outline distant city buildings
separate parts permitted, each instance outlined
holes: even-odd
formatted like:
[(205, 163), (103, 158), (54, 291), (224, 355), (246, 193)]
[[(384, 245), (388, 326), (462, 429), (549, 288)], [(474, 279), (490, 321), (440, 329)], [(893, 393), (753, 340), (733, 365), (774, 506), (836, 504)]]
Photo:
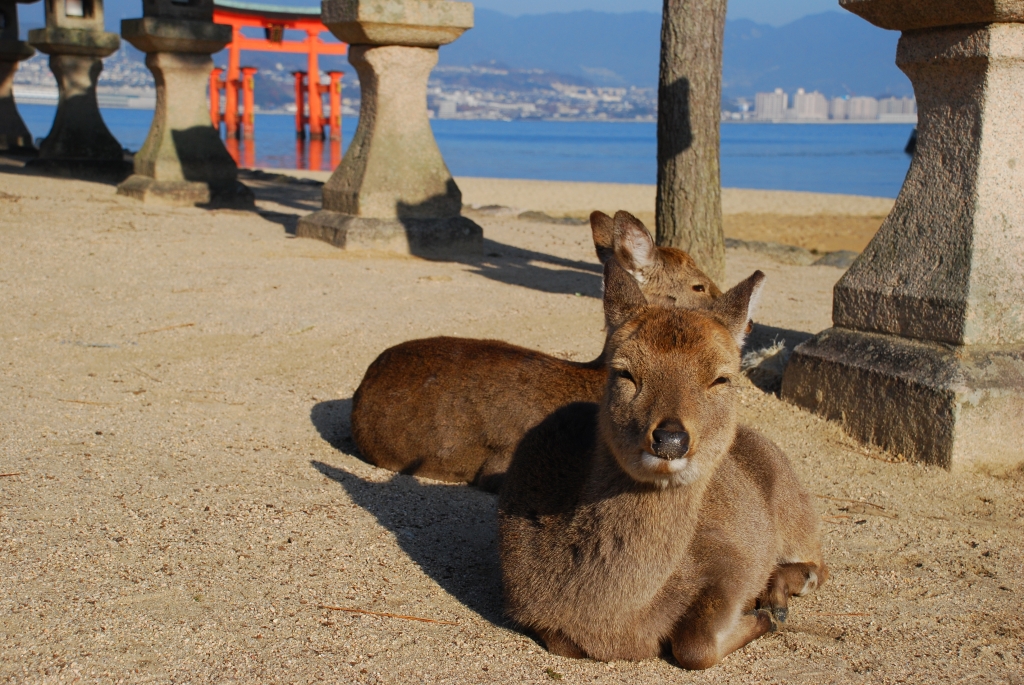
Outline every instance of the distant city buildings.
[(567, 83), (571, 78), (537, 69), (523, 70), (510, 69), (495, 65), (475, 65), (470, 67), (440, 66), (433, 70), (428, 86), (428, 110), (431, 116), (440, 119), (638, 121), (656, 122), (657, 92), (655, 88), (597, 87), (584, 83)]
[(791, 107), (789, 95), (780, 87), (769, 93), (756, 93), (753, 110), (749, 111), (749, 101), (737, 102), (737, 112), (723, 112), (723, 119), (769, 121), (773, 122), (790, 121), (838, 121), (904, 123), (917, 123), (917, 101), (911, 97), (889, 97), (881, 99), (864, 96), (835, 97), (830, 101), (819, 91), (808, 92), (801, 88), (793, 95)]
[(786, 114), (788, 110), (788, 96), (781, 88), (777, 88), (773, 93), (757, 93), (755, 97), (755, 103), (754, 118), (762, 120), (781, 120), (786, 118)]
[(876, 98), (860, 96), (849, 98), (848, 103), (847, 119), (853, 121), (872, 121), (878, 119), (878, 102)]
[(827, 120), (829, 116), (829, 104), (824, 95), (816, 91), (807, 94), (803, 89), (798, 89), (797, 93), (794, 95), (792, 113), (793, 118), (810, 121), (817, 120)]

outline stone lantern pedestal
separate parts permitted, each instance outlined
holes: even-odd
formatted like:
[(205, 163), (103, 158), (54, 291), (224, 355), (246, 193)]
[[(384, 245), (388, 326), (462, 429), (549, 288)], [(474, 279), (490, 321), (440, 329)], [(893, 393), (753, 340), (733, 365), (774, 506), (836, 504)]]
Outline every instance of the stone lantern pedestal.
[(103, 31), (103, 0), (47, 0), (46, 5), (46, 28), (29, 31), (29, 44), (50, 56), (50, 66), (57, 80), (59, 91), (58, 107), (51, 130), (40, 146), (39, 157), (29, 165), (51, 173), (124, 178), (126, 166), (122, 147), (107, 128), (100, 114), (96, 97), (96, 83), (102, 68), (102, 59), (116, 51), (120, 45), (119, 36)]
[(35, 55), (35, 50), (26, 43), (18, 40), (19, 28), (16, 0), (0, 0), (0, 152), (35, 155), (37, 151), (33, 143), (31, 134), (18, 113), (13, 95), (13, 82), (18, 63)]
[(130, 43), (147, 54), (146, 65), (154, 75), (157, 91), (156, 108), (148, 137), (134, 159), (134, 174), (118, 186), (118, 193), (143, 201), (179, 205), (212, 204), (220, 206), (250, 206), (254, 203), (251, 191), (237, 180), (238, 169), (211, 122), (206, 93), (213, 64), (211, 54), (224, 48), (231, 40), (231, 26), (212, 24), (212, 3), (209, 3), (210, 21), (202, 21), (178, 18), (152, 17), (122, 21), (122, 36)]
[(298, 221), (297, 235), (321, 239), (348, 250), (379, 250), (437, 257), (482, 251), (482, 228), (461, 214), (461, 194), (441, 155), (431, 130), (426, 105), (427, 81), (431, 70), (437, 63), (439, 46), (452, 42), (474, 23), (471, 3), (442, 0), (396, 0), (386, 3), (368, 0), (324, 0), (322, 14), (325, 25), (340, 39), (350, 44), (349, 60), (359, 74), (362, 96), (359, 125), (344, 158), (323, 189), (323, 209)]
[(1018, 101), (1024, 86), (1024, 11), (1016, 0), (965, 3), (955, 0), (840, 0), (843, 7), (884, 28), (902, 30), (896, 62), (913, 82), (919, 107), (918, 143), (915, 157), (894, 208), (869, 246), (834, 288), (833, 326), (796, 349), (783, 378), (782, 397), (841, 423), (855, 437), (911, 459), (957, 468), (1010, 469), (1024, 462), (1024, 151), (1024, 121)]

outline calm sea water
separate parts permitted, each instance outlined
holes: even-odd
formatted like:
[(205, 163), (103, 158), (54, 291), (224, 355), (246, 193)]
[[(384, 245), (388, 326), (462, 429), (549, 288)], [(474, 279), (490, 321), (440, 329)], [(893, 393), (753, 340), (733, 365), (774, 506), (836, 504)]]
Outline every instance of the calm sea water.
[[(911, 160), (903, 151), (913, 126), (902, 124), (842, 125), (786, 124), (725, 124), (722, 128), (721, 160), (723, 185), (730, 187), (791, 190), (896, 197)], [(432, 125), (442, 153), (453, 174), (467, 176), (654, 184), (656, 180), (656, 132), (654, 123), (529, 122), (433, 120)], [(255, 166), (269, 168), (308, 166), (310, 151), (296, 148), (293, 116), (256, 115)], [(113, 134), (127, 149), (138, 150), (146, 138), (152, 111), (107, 109), (102, 113)], [(43, 137), (49, 131), (55, 107), (23, 104), (18, 108), (34, 136)], [(347, 146), (356, 127), (355, 117), (343, 120), (343, 146)], [(326, 144), (318, 168), (330, 169), (330, 151)]]

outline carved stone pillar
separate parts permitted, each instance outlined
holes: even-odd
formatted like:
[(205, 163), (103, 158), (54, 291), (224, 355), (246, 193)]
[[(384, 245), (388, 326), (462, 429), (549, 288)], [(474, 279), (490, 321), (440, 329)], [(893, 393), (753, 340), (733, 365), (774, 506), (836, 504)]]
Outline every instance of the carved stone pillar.
[(335, 36), (350, 44), (349, 60), (359, 74), (362, 97), (359, 125), (345, 156), (323, 190), (323, 210), (300, 219), (296, 235), (321, 239), (348, 250), (380, 250), (438, 257), (462, 253), (478, 253), (482, 248), (482, 229), (461, 214), (461, 194), (441, 155), (431, 129), (426, 106), (427, 79), (438, 58), (438, 47), (454, 40), (474, 24), (472, 4), (442, 0), (397, 0), (387, 3), (364, 0), (324, 0), (322, 14), (325, 23)]
[(103, 0), (47, 0), (46, 5), (46, 28), (29, 31), (28, 42), (43, 53), (50, 55), (50, 66), (57, 80), (59, 91), (58, 107), (51, 130), (40, 146), (39, 157), (29, 164), (48, 172), (62, 174), (123, 177), (126, 169), (122, 147), (110, 132), (101, 117), (96, 97), (96, 84), (102, 68), (102, 59), (119, 49), (120, 41), (117, 35), (103, 31)]
[[(18, 40), (19, 28), (16, 0), (0, 0), (0, 152), (35, 155), (37, 151), (33, 143), (31, 134), (18, 113), (13, 95), (13, 82), (18, 63), (35, 55), (35, 50), (26, 43)], [(22, 2), (33, 2), (36, 0), (22, 0)]]
[(797, 348), (784, 375), (782, 397), (841, 423), (853, 436), (904, 456), (950, 468), (969, 466), (1002, 471), (1024, 462), (1024, 153), (1024, 121), (1018, 103), (1024, 84), (1024, 8), (1009, 0), (969, 3), (952, 0), (841, 0), (842, 6), (885, 28), (902, 30), (896, 62), (914, 83), (919, 109), (918, 143), (914, 159), (894, 208), (869, 246), (834, 288), (833, 327)]
[(238, 169), (212, 124), (206, 94), (213, 65), (211, 54), (224, 48), (231, 40), (231, 26), (213, 24), (213, 0), (198, 0), (185, 5), (169, 0), (146, 0), (143, 19), (122, 20), (122, 36), (130, 43), (147, 54), (146, 64), (154, 76), (157, 92), (156, 110), (147, 139), (134, 158), (134, 173), (118, 187), (118, 193), (147, 202), (180, 205), (211, 204), (219, 206), (252, 206), (252, 192), (237, 180)]

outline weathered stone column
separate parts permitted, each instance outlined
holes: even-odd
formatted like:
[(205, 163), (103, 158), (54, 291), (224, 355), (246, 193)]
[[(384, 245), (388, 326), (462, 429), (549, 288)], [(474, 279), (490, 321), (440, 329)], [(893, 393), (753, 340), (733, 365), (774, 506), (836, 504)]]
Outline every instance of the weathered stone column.
[(349, 60), (359, 74), (362, 97), (359, 125), (345, 156), (323, 190), (323, 210), (300, 219), (296, 235), (321, 239), (348, 250), (380, 250), (438, 257), (462, 253), (478, 253), (482, 247), (482, 229), (461, 214), (461, 194), (441, 155), (431, 129), (426, 106), (427, 79), (438, 58), (438, 47), (454, 40), (474, 24), (472, 4), (442, 0), (324, 0), (322, 14), (324, 22), (337, 37), (350, 44)]
[(156, 109), (147, 139), (134, 159), (134, 173), (118, 187), (118, 193), (148, 202), (179, 205), (212, 204), (220, 206), (252, 206), (252, 192), (237, 180), (238, 168), (212, 125), (206, 95), (213, 64), (211, 54), (224, 48), (232, 40), (231, 26), (213, 24), (213, 0), (196, 0), (186, 5), (169, 0), (148, 0), (144, 5), (144, 19), (122, 20), (122, 35), (130, 43), (147, 54), (146, 65), (154, 75), (157, 91)]
[(870, 245), (834, 288), (833, 327), (797, 348), (783, 377), (783, 398), (841, 422), (853, 436), (909, 458), (950, 467), (1010, 468), (1024, 462), (1024, 148), (1024, 117), (1020, 112), (1020, 94), (1024, 91), (1024, 23), (1024, 8), (1014, 0), (962, 3), (957, 0), (841, 0), (841, 5), (884, 28), (903, 30), (896, 61), (914, 83), (919, 109), (918, 148), (895, 207)]
[(29, 164), (50, 173), (123, 177), (126, 169), (122, 147), (107, 128), (100, 114), (96, 97), (96, 84), (102, 65), (102, 59), (119, 49), (120, 41), (117, 35), (103, 31), (103, 0), (47, 0), (46, 5), (46, 28), (29, 31), (29, 43), (50, 57), (50, 66), (56, 78), (60, 92), (57, 112), (50, 132), (40, 146), (39, 157)]
[[(18, 40), (19, 28), (16, 0), (0, 0), (0, 151), (18, 154), (35, 154), (37, 151), (33, 143), (31, 134), (18, 113), (13, 95), (13, 82), (18, 63), (35, 55), (35, 50), (26, 43)], [(36, 0), (20, 0), (24, 2), (33, 2)]]

